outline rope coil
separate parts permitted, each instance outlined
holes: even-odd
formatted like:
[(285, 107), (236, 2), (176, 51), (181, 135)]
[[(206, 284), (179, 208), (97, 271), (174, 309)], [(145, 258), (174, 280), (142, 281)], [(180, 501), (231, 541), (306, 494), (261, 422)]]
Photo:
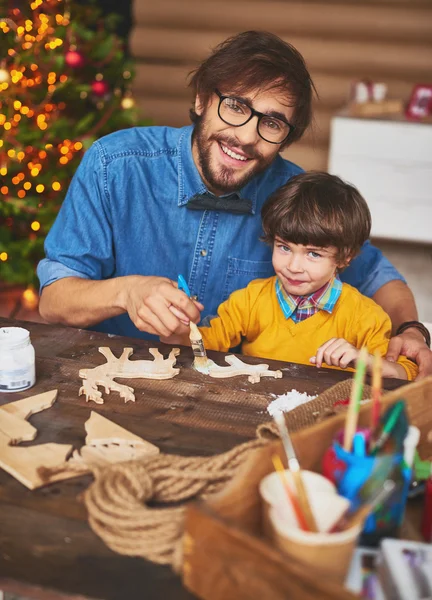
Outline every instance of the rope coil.
[[(84, 499), (88, 512), (89, 523), (94, 532), (113, 550), (121, 554), (141, 557), (156, 563), (165, 565), (170, 564), (178, 572), (181, 568), (182, 555), (181, 545), (186, 507), (184, 503), (193, 498), (205, 498), (221, 490), (234, 475), (250, 453), (265, 444), (276, 432), (273, 423), (258, 427), (256, 439), (235, 447), (226, 453), (208, 457), (186, 457), (163, 454), (143, 460), (121, 463), (95, 471), (95, 482), (84, 492)], [(148, 502), (165, 503), (182, 503), (184, 505), (159, 508), (149, 506)]]

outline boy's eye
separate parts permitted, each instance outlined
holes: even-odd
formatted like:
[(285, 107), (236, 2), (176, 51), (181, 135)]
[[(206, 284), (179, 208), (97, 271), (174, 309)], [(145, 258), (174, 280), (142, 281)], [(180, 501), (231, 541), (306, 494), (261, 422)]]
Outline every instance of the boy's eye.
[(291, 249), (287, 246), (282, 244), (278, 246), (280, 247), (279, 248), (284, 252), (289, 252), (290, 250)]
[(320, 256), (322, 255), (317, 252), (313, 251), (309, 251), (309, 255), (314, 258), (317, 258), (322, 257)]

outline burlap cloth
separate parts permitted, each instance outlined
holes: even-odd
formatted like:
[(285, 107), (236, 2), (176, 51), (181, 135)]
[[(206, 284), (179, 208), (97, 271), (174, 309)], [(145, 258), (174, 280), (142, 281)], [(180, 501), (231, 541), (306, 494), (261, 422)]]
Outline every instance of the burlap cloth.
[[(176, 571), (180, 571), (182, 562), (181, 543), (184, 526), (185, 503), (196, 498), (205, 498), (221, 490), (236, 473), (251, 451), (262, 446), (279, 435), (273, 421), (258, 426), (256, 438), (238, 446), (225, 453), (209, 457), (187, 457), (161, 454), (155, 457), (118, 464), (94, 471), (95, 481), (83, 494), (88, 513), (89, 524), (111, 549), (121, 554), (139, 556), (160, 564), (171, 564)], [(352, 380), (345, 380), (330, 388), (313, 400), (287, 413), (286, 420), (291, 433), (312, 425), (346, 407), (334, 407), (335, 402), (349, 398)], [(370, 386), (364, 386), (363, 399), (370, 397)]]

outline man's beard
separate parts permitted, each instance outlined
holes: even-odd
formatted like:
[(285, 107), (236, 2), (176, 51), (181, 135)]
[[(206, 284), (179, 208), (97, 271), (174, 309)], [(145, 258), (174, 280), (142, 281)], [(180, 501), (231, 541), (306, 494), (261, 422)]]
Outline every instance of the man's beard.
[[(265, 171), (270, 164), (274, 161), (277, 155), (266, 158), (256, 151), (255, 145), (240, 146), (238, 141), (234, 138), (228, 136), (214, 134), (207, 138), (207, 129), (204, 124), (204, 118), (202, 117), (195, 123), (194, 138), (193, 143), (195, 143), (201, 172), (209, 188), (217, 194), (228, 194), (239, 190), (243, 187), (257, 175)], [(236, 169), (221, 165), (216, 168), (211, 165), (211, 149), (213, 141), (238, 148), (249, 158), (255, 159), (255, 167), (240, 175)]]

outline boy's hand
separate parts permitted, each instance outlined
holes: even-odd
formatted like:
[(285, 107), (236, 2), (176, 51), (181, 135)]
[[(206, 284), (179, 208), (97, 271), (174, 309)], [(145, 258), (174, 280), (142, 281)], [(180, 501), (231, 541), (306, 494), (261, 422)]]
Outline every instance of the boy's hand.
[(316, 356), (310, 358), (310, 362), (320, 368), (324, 362), (330, 366), (335, 366), (343, 369), (347, 368), (350, 364), (356, 360), (359, 354), (359, 350), (342, 338), (332, 338), (318, 348)]

